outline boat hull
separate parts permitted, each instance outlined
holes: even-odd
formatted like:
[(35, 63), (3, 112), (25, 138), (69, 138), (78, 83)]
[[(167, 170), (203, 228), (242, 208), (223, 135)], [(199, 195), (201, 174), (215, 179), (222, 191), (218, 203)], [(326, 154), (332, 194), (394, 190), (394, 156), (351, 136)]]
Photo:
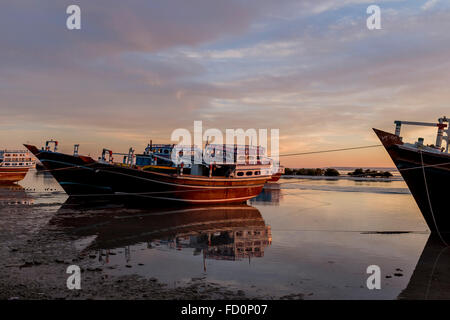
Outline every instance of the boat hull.
[(35, 146), (24, 145), (41, 161), (47, 171), (51, 173), (68, 195), (76, 196), (89, 196), (110, 195), (126, 197), (135, 197), (140, 200), (147, 199), (162, 201), (174, 201), (183, 203), (202, 204), (227, 203), (236, 203), (243, 202), (258, 195), (269, 177), (261, 177), (234, 179), (230, 178), (213, 178), (172, 174), (141, 170), (137, 168), (128, 167), (98, 162), (89, 157), (75, 156), (54, 152), (38, 150)]
[(0, 167), (0, 183), (12, 183), (20, 181), (24, 179), (29, 169), (28, 167), (16, 168), (8, 168)]
[(406, 147), (398, 136), (380, 130), (374, 129), (406, 183), (431, 231), (440, 233), (448, 239), (450, 236), (450, 209), (447, 201), (448, 193), (448, 187), (450, 180), (450, 155), (443, 153), (437, 153), (426, 151), (420, 151), (414, 148)]
[(273, 183), (278, 182), (282, 175), (282, 174), (280, 171), (279, 173), (273, 174), (269, 180), (266, 182), (270, 183)]

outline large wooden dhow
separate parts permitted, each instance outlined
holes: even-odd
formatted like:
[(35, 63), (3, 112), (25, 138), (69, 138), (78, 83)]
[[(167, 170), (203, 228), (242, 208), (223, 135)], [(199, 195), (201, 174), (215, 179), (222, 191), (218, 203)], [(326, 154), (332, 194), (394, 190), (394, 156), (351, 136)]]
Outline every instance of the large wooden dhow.
[[(428, 226), (433, 233), (437, 233), (444, 242), (450, 244), (450, 207), (448, 201), (450, 177), (449, 131), (447, 128), (448, 119), (444, 117), (439, 119), (437, 123), (431, 123), (404, 121), (395, 121), (396, 126), (396, 130), (395, 134), (390, 133), (376, 129), (373, 129), (386, 149), (409, 188), (426, 221)], [(424, 144), (424, 139), (420, 137), (416, 143), (405, 143), (400, 136), (401, 126), (403, 124), (426, 126), (430, 126), (438, 129), (436, 143), (428, 146)], [(441, 146), (444, 139), (447, 143), (446, 149)], [(447, 136), (443, 137), (446, 132)]]
[[(25, 145), (40, 161), (47, 171), (51, 173), (68, 195), (79, 196), (102, 196), (133, 197), (140, 200), (147, 199), (195, 204), (232, 203), (244, 202), (256, 196), (261, 192), (264, 185), (271, 177), (270, 165), (252, 161), (246, 161), (242, 163), (224, 164), (198, 164), (189, 168), (183, 168), (183, 165), (176, 167), (163, 166), (153, 163), (149, 165), (137, 165), (138, 161), (131, 148), (129, 154), (124, 154), (124, 161), (120, 163), (113, 162), (113, 152), (104, 148), (102, 155), (98, 160), (78, 154), (78, 145), (75, 145), (74, 154), (63, 154), (47, 147), (40, 150), (36, 147), (31, 145)], [(150, 151), (137, 157), (157, 160), (160, 156)]]

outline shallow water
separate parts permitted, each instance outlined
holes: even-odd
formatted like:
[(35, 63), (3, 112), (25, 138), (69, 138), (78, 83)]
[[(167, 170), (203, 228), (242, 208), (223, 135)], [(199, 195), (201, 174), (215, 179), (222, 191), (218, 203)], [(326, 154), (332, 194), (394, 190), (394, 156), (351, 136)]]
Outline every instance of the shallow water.
[[(150, 204), (136, 206), (124, 205), (109, 201), (90, 203), (67, 197), (51, 176), (31, 171), (20, 184), (23, 188), (0, 188), (1, 231), (0, 240), (8, 245), (19, 239), (46, 239), (50, 242), (66, 242), (77, 252), (91, 257), (90, 262), (91, 267), (101, 267), (104, 273), (113, 276), (117, 275), (136, 274), (147, 278), (154, 277), (171, 287), (181, 286), (194, 278), (200, 278), (259, 297), (275, 299), (291, 295), (305, 299), (351, 299), (450, 298), (448, 283), (450, 273), (449, 252), (430, 236), (426, 225), (412, 197), (403, 181), (383, 182), (340, 180), (281, 179), (279, 184), (268, 185), (260, 196), (240, 206), (155, 208)], [(365, 284), (369, 275), (365, 271), (372, 264), (381, 268), (381, 290), (369, 290)]]

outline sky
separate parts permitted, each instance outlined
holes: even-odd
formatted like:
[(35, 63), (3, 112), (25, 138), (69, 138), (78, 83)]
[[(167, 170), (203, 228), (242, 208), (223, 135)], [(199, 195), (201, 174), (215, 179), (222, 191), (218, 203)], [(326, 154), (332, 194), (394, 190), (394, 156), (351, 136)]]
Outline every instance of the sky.
[[(204, 128), (280, 129), (280, 154), (379, 144), (372, 127), (394, 131), (394, 120), (433, 121), (444, 115), (450, 116), (450, 0), (303, 0), (130, 0), (126, 1), (106, 0), (16, 0), (0, 2), (0, 148), (19, 148), (23, 142), (41, 146), (50, 138), (60, 141), (60, 151), (71, 152), (75, 143), (80, 143), (80, 154), (96, 155), (105, 147), (122, 153), (132, 146), (138, 151), (143, 150), (150, 139), (155, 143), (170, 143), (171, 132), (178, 128), (193, 129), (194, 121), (202, 121)], [(392, 167), (392, 162), (383, 148), (282, 158), (282, 164), (289, 167), (365, 166)], [(420, 135), (428, 143), (434, 143), (436, 131), (430, 128), (408, 127), (401, 133), (405, 140), (415, 141)], [(81, 30), (68, 30), (66, 8), (74, 3), (81, 8)], [(368, 6), (373, 4), (381, 8), (381, 30), (369, 30), (366, 25)]]

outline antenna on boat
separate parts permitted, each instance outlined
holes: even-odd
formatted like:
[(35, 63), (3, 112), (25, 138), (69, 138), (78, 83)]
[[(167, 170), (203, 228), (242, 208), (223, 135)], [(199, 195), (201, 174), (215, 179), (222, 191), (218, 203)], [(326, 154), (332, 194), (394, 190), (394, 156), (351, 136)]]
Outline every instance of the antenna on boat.
[(442, 145), (444, 129), (448, 126), (447, 125), (443, 123), (447, 121), (446, 117), (444, 117), (438, 119), (438, 125), (437, 123), (438, 129), (436, 141), (436, 148), (437, 148), (441, 149)]
[(134, 154), (135, 150), (131, 147), (130, 146), (129, 151), (127, 157), (127, 163), (125, 163), (129, 166), (133, 165)]
[(50, 147), (49, 144), (53, 143), (54, 145), (54, 152), (56, 152), (57, 151), (58, 141), (56, 141), (52, 139), (47, 141), (46, 142), (45, 150), (48, 151), (50, 151)]
[(78, 156), (79, 144), (75, 144), (74, 146), (74, 150), (73, 154), (74, 156)]
[[(101, 160), (107, 162), (112, 163), (113, 161), (113, 152), (111, 150), (104, 148), (102, 152)], [(106, 154), (110, 155), (109, 156), (108, 161), (106, 161)]]
[[(441, 120), (442, 118), (442, 122), (446, 122), (449, 123), (448, 127), (447, 125), (447, 130), (443, 130), (443, 133), (446, 133), (446, 136), (443, 137), (443, 140), (446, 141), (446, 153), (450, 152), (449, 151), (450, 136), (450, 120), (445, 116), (440, 119)], [(444, 127), (445, 129), (445, 126)]]

